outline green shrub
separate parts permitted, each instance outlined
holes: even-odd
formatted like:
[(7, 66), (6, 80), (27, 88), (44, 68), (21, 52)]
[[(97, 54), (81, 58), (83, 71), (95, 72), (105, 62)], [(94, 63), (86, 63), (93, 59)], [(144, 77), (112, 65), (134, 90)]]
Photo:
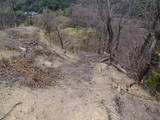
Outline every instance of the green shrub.
[(156, 71), (153, 71), (149, 72), (147, 79), (147, 80), (144, 81), (144, 83), (151, 87), (156, 87), (160, 85), (160, 73), (154, 72)]
[(34, 24), (33, 23), (31, 19), (32, 18), (27, 17), (24, 22), (25, 27), (26, 26), (30, 26)]

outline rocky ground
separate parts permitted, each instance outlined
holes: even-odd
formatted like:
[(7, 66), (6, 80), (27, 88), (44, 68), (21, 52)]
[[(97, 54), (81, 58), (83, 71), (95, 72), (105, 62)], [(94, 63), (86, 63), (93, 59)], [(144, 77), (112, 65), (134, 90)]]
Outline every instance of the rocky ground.
[[(113, 67), (100, 62), (100, 56), (93, 54), (81, 53), (77, 55), (73, 55), (67, 51), (62, 50), (58, 47), (50, 43), (43, 31), (33, 27), (22, 27), (18, 28), (10, 29), (0, 32), (0, 57), (1, 61), (0, 80), (0, 120), (159, 120), (160, 112), (160, 103), (153, 97), (152, 97), (143, 89), (137, 84), (130, 86), (134, 81)], [(9, 73), (14, 71), (14, 75)], [(29, 82), (25, 81), (29, 80)]]

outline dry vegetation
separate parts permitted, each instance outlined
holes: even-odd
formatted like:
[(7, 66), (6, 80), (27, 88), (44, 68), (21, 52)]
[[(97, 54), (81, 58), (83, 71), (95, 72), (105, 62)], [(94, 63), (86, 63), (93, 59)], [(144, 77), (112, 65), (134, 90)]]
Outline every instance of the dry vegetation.
[[(9, 29), (11, 30), (6, 30), (7, 35), (12, 38), (14, 44), (7, 44), (8, 51), (17, 51), (19, 54), (16, 56), (5, 58), (5, 56), (1, 56), (0, 65), (0, 81), (8, 82), (10, 84), (17, 82), (21, 84), (26, 85), (32, 87), (44, 87), (52, 85), (55, 85), (56, 80), (60, 79), (60, 71), (57, 70), (53, 68), (50, 64), (47, 66), (47, 62), (52, 61), (57, 57), (57, 54), (48, 48), (46, 44), (41, 42), (40, 39), (39, 35), (36, 31), (39, 29), (31, 28), (29, 28), (31, 31), (28, 30), (24, 28), (17, 28), (17, 30)], [(36, 60), (41, 58), (46, 58), (46, 63), (42, 61), (42, 65), (38, 65), (36, 61)], [(10, 39), (6, 37), (6, 44)], [(32, 29), (35, 31), (33, 33)], [(2, 50), (4, 48), (1, 48), (1, 52)]]
[(60, 78), (60, 72), (52, 68), (48, 69), (41, 69), (37, 67), (36, 67), (31, 63), (31, 59), (26, 60), (25, 58), (15, 58), (17, 59), (4, 60), (4, 59), (0, 61), (0, 72), (1, 80), (9, 83), (10, 84), (14, 84), (15, 82), (19, 82), (20, 84), (25, 85), (31, 87), (43, 87), (55, 85), (56, 80)]

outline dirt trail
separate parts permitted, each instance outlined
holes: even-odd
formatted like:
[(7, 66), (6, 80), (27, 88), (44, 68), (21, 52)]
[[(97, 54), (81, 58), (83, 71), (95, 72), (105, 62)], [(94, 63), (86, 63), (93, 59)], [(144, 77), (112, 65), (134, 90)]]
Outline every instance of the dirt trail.
[[(23, 104), (19, 104), (2, 120), (159, 120), (160, 112), (160, 104), (139, 86), (137, 85), (133, 86), (129, 91), (126, 91), (126, 85), (131, 83), (134, 81), (118, 71), (113, 67), (99, 62), (99, 56), (91, 54), (82, 53), (78, 55), (72, 55), (68, 52), (64, 54), (62, 50), (58, 47), (59, 54), (66, 57), (66, 62), (62, 61), (54, 62), (55, 68), (60, 70), (63, 74), (63, 79), (56, 82), (56, 86), (52, 86), (47, 88), (32, 89), (27, 87), (14, 85), (12, 87), (2, 83), (0, 85), (0, 119), (16, 104), (20, 102)], [(56, 52), (56, 47), (54, 47), (54, 48)]]

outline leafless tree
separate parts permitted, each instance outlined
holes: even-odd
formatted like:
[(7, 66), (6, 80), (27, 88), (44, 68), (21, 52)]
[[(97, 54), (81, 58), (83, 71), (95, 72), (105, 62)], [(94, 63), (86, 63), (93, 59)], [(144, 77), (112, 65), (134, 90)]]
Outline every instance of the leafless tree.
[(16, 17), (16, 7), (18, 0), (8, 0), (8, 4), (10, 8), (13, 12)]
[[(148, 24), (147, 28), (145, 29), (148, 29), (148, 33), (144, 40), (144, 41), (143, 45), (138, 48), (138, 52), (137, 50), (135, 57), (134, 55), (134, 60), (132, 62), (132, 66), (134, 66), (136, 67), (133, 67), (134, 77), (138, 79), (142, 79), (144, 75), (146, 75), (152, 64), (152, 59), (155, 54), (155, 51), (160, 48), (159, 42), (160, 40), (158, 36), (159, 36), (160, 32), (159, 27), (160, 29), (160, 2), (159, 0), (156, 0), (152, 1), (147, 1), (149, 2), (140, 8), (142, 11), (142, 20), (146, 19), (143, 22), (144, 25)], [(150, 5), (154, 5), (155, 7), (152, 9), (151, 10)]]
[[(118, 62), (119, 51), (120, 39), (121, 34), (122, 30), (127, 23), (128, 23), (129, 19), (130, 7), (132, 5), (128, 4), (131, 3), (127, 0), (121, 1), (123, 0), (96, 0), (97, 2), (96, 1), (98, 12), (98, 17), (100, 17), (100, 21), (103, 21), (99, 23), (103, 26), (105, 27), (102, 30), (103, 35), (104, 33), (104, 42), (101, 44), (103, 44), (102, 51), (105, 51), (109, 53), (110, 55), (110, 60), (112, 60), (116, 62)], [(118, 29), (116, 30), (114, 29), (112, 25), (114, 23), (115, 25), (115, 20), (118, 23), (116, 27)], [(103, 41), (102, 39), (101, 42)]]
[(62, 36), (60, 27), (56, 18), (56, 16), (55, 12), (48, 10), (44, 10), (42, 14), (37, 16), (33, 17), (32, 22), (33, 20), (33, 24), (46, 30), (47, 33), (50, 37), (50, 39), (53, 39), (51, 36), (52, 33), (54, 33), (54, 40), (55, 38), (57, 42), (58, 40), (60, 44), (62, 49), (64, 49), (63, 41), (63, 37)]
[(17, 22), (16, 17), (16, 11), (15, 7), (16, 9), (16, 5), (18, 1), (19, 0), (1, 0), (0, 3), (0, 29), (3, 29), (8, 27), (12, 27), (16, 25), (16, 20)]
[[(98, 35), (99, 37), (98, 42), (99, 40), (98, 47), (98, 53), (102, 54), (100, 53), (106, 52), (110, 54), (110, 59), (113, 59), (113, 57), (115, 53), (114, 51), (118, 51), (119, 46), (120, 42), (120, 38), (121, 32), (124, 26), (127, 22), (127, 18), (126, 20), (125, 17), (128, 16), (128, 11), (129, 7), (128, 3), (129, 3), (127, 0), (124, 2), (123, 2), (120, 0), (117, 1), (113, 0), (96, 0), (94, 1), (90, 0), (88, 1), (82, 2), (73, 6), (72, 9), (72, 19), (71, 17), (72, 23), (70, 24), (78, 24), (78, 25), (90, 27), (96, 29), (99, 34)], [(118, 31), (116, 31), (114, 30), (112, 25), (114, 21), (115, 17), (118, 23), (117, 29), (118, 27)], [(127, 5), (123, 5), (126, 1), (127, 1), (127, 3)]]
[[(102, 29), (104, 36), (104, 40), (102, 41), (101, 39), (102, 45), (102, 51), (106, 51), (107, 52), (111, 55), (111, 47), (113, 39), (113, 35), (112, 22), (112, 15), (111, 11), (110, 0), (98, 0), (96, 1), (97, 3), (98, 17), (100, 18), (101, 22), (102, 25), (100, 25), (104, 27)], [(108, 42), (108, 46), (107, 44)]]

